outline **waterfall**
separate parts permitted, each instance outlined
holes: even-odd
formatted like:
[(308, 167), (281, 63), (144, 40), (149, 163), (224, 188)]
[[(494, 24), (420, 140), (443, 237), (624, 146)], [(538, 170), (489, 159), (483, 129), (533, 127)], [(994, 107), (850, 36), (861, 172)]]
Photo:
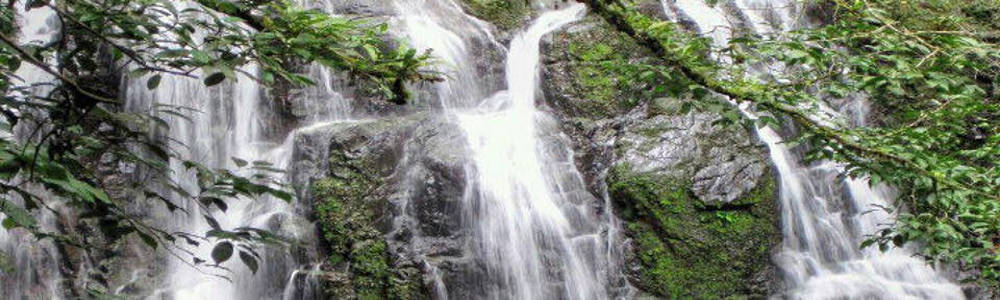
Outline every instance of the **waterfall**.
[[(9, 230), (0, 228), (0, 255), (7, 255), (0, 260), (10, 262), (13, 272), (0, 271), (0, 294), (9, 299), (35, 298), (58, 299), (63, 297), (62, 275), (60, 271), (60, 252), (51, 239), (38, 240), (33, 235), (22, 229)], [(11, 4), (17, 8), (15, 16), (19, 31), (18, 36), (19, 42), (23, 44), (29, 43), (37, 45), (48, 44), (59, 36), (59, 21), (55, 16), (55, 12), (47, 7), (35, 8), (25, 12), (26, 2), (18, 1)], [(52, 81), (53, 76), (31, 64), (24, 61), (11, 79), (13, 85), (29, 86)], [(13, 134), (0, 137), (4, 139), (32, 140), (38, 138), (28, 136), (38, 124), (28, 124), (27, 118), (13, 129)], [(41, 211), (35, 215), (39, 228), (44, 231), (57, 232), (57, 219), (53, 212)], [(64, 209), (56, 197), (44, 193), (43, 189), (35, 189), (41, 195), (49, 195), (45, 199), (48, 205), (61, 213)], [(46, 95), (52, 89), (44, 85), (39, 85), (22, 92), (40, 96)], [(7, 195), (7, 200), (13, 200), (18, 205), (19, 196), (12, 194)], [(0, 219), (6, 218), (1, 212)], [(31, 95), (21, 95), (26, 98)]]
[[(240, 172), (233, 158), (251, 161), (270, 161), (277, 168), (284, 168), (283, 160), (268, 157), (269, 153), (280, 152), (280, 146), (262, 139), (261, 128), (273, 124), (262, 118), (261, 88), (250, 78), (241, 76), (231, 83), (209, 88), (204, 86), (200, 80), (175, 76), (165, 76), (156, 90), (147, 90), (143, 80), (129, 80), (125, 86), (127, 105), (130, 109), (148, 109), (161, 105), (184, 107), (195, 112), (185, 118), (174, 116), (162, 116), (171, 125), (164, 135), (185, 145), (176, 149), (183, 159), (196, 161), (210, 168), (226, 168)], [(162, 286), (156, 293), (179, 299), (228, 299), (248, 297), (252, 295), (273, 295), (281, 292), (281, 285), (274, 282), (285, 282), (287, 269), (295, 267), (287, 253), (273, 253), (266, 251), (263, 256), (261, 274), (254, 275), (236, 259), (223, 263), (233, 272), (220, 272), (202, 267), (194, 267), (178, 258), (169, 260)], [(272, 230), (283, 233), (284, 218), (294, 217), (292, 206), (280, 200), (263, 197), (256, 199), (233, 199), (225, 213), (216, 208), (208, 209), (177, 196), (174, 200), (189, 212), (166, 212), (156, 217), (157, 221), (174, 230), (199, 234), (212, 229), (205, 216), (213, 216), (223, 228), (229, 230), (246, 226)], [(197, 175), (186, 168), (179, 159), (171, 159), (171, 181), (176, 182), (190, 194), (198, 194)], [(214, 242), (204, 242), (190, 250), (200, 257), (209, 258)], [(229, 277), (233, 282), (207, 274), (203, 272)], [(253, 74), (256, 70), (251, 66), (245, 70)], [(264, 284), (253, 284), (258, 281)]]
[[(568, 139), (559, 132), (554, 119), (534, 108), (539, 82), (539, 41), (546, 34), (582, 17), (586, 8), (581, 4), (542, 14), (532, 26), (515, 37), (510, 47), (507, 68), (507, 90), (487, 97), (499, 84), (484, 83), (476, 67), (476, 59), (468, 50), (469, 41), (501, 49), (485, 22), (467, 16), (453, 0), (429, 0), (394, 2), (398, 15), (391, 21), (403, 29), (395, 34), (409, 39), (419, 49), (433, 49), (442, 62), (437, 67), (450, 79), (433, 87), (442, 115), (461, 126), (474, 150), (468, 172), (474, 183), (466, 198), (465, 209), (476, 227), (472, 255), (489, 269), (480, 282), (490, 298), (553, 298), (595, 299), (607, 297), (603, 275), (609, 263), (602, 231), (610, 220), (589, 206), (597, 199), (587, 198), (580, 174), (576, 172)], [(318, 79), (319, 85), (304, 90), (299, 109), (302, 127), (275, 134), (281, 124), (264, 97), (265, 89), (243, 74), (215, 87), (206, 87), (197, 79), (164, 74), (157, 89), (146, 89), (147, 78), (127, 79), (122, 84), (126, 110), (151, 113), (166, 120), (170, 129), (154, 133), (184, 146), (175, 148), (180, 158), (170, 160), (170, 179), (190, 194), (198, 194), (197, 175), (183, 166), (182, 160), (194, 160), (210, 168), (223, 168), (242, 173), (235, 159), (271, 162), (277, 169), (290, 167), (292, 141), (299, 132), (322, 127), (317, 125), (350, 118), (352, 108), (333, 74), (321, 67), (309, 66), (307, 70)], [(132, 270), (132, 281), (152, 278), (158, 285), (150, 297), (176, 299), (310, 298), (308, 291), (297, 291), (296, 280), (318, 269), (318, 264), (306, 264), (283, 249), (262, 248), (261, 270), (254, 274), (235, 258), (223, 264), (226, 270), (192, 266), (181, 258), (160, 253), (166, 266)], [(225, 212), (198, 205), (175, 193), (171, 199), (189, 212), (169, 212), (158, 206), (142, 208), (154, 212), (150, 221), (173, 231), (203, 233), (213, 228), (205, 216), (213, 217), (222, 228), (256, 227), (300, 240), (314, 242), (313, 228), (292, 204), (268, 197), (257, 199), (234, 199)], [(41, 269), (53, 274), (24, 274), (23, 278), (50, 291), (44, 293), (32, 291), (24, 295), (60, 296), (55, 249), (43, 247), (50, 254), (10, 252), (25, 263), (52, 262)], [(196, 256), (208, 259), (214, 243), (206, 242), (186, 248)], [(182, 107), (191, 114), (183, 117), (157, 112), (163, 106)], [(1, 245), (15, 247), (29, 237), (12, 237), (5, 231)], [(447, 298), (447, 286), (437, 277), (438, 297)], [(33, 17), (28, 30), (43, 23)], [(7, 283), (30, 285), (27, 281), (3, 280)], [(253, 65), (242, 70), (250, 74), (258, 72)], [(111, 287), (119, 293), (125, 287)], [(18, 264), (22, 268), (31, 269), (30, 265)]]
[[(770, 156), (780, 176), (780, 197), (783, 238), (782, 249), (774, 258), (784, 274), (788, 288), (787, 296), (795, 299), (840, 298), (917, 299), (964, 299), (961, 289), (906, 248), (893, 248), (885, 253), (873, 248), (859, 249), (861, 242), (870, 234), (891, 223), (891, 216), (880, 208), (890, 206), (891, 192), (887, 187), (871, 188), (866, 179), (840, 178), (844, 166), (831, 162), (823, 162), (807, 166), (799, 164), (802, 158), (782, 143), (781, 135), (770, 128), (758, 128), (758, 136), (770, 148)], [(699, 0), (664, 0), (663, 5), (669, 15), (677, 20), (688, 18), (697, 24), (701, 32), (713, 38), (716, 45), (725, 45), (742, 20), (747, 20), (746, 29), (762, 33), (769, 30), (794, 28), (806, 23), (795, 15), (799, 6), (792, 1), (744, 0), (720, 3), (718, 7), (712, 7)], [(863, 100), (859, 98), (844, 106), (848, 111), (841, 113), (828, 109), (838, 119), (844, 113), (864, 114)], [(863, 118), (855, 118), (855, 125), (863, 125)]]
[(838, 179), (839, 174), (843, 172), (843, 166), (828, 162), (807, 167), (797, 164), (798, 159), (783, 143), (779, 135), (769, 128), (761, 128), (758, 133), (771, 150), (771, 157), (780, 175), (780, 195), (784, 241), (776, 260), (784, 271), (786, 280), (793, 288), (789, 293), (796, 298), (811, 299), (832, 295), (855, 298), (918, 299), (964, 299), (960, 288), (946, 279), (906, 248), (895, 248), (883, 253), (875, 248), (857, 249), (867, 234), (871, 234), (882, 227), (891, 224), (891, 216), (879, 208), (889, 206), (889, 192), (884, 188), (872, 189), (865, 179)]
[[(181, 158), (196, 161), (210, 168), (224, 168), (245, 176), (251, 175), (245, 167), (241, 168), (236, 159), (252, 162), (259, 161), (271, 164), (271, 168), (288, 170), (294, 137), (298, 130), (279, 132), (283, 121), (272, 112), (273, 105), (264, 99), (264, 88), (249, 77), (242, 74), (216, 87), (207, 87), (198, 79), (165, 75), (157, 89), (149, 90), (145, 87), (145, 78), (125, 82), (126, 107), (133, 110), (149, 110), (155, 114), (155, 107), (162, 105), (182, 107), (194, 112), (185, 117), (161, 115), (171, 125), (164, 136), (185, 145), (177, 148)], [(178, 299), (238, 299), (261, 298), (272, 299), (308, 295), (311, 291), (293, 291), (297, 275), (313, 267), (303, 265), (289, 249), (281, 247), (262, 247), (259, 271), (255, 274), (235, 256), (223, 265), (227, 271), (203, 267), (194, 267), (180, 258), (170, 257), (159, 289), (154, 292), (154, 296)], [(265, 229), (297, 242), (312, 243), (316, 241), (313, 225), (297, 212), (297, 203), (289, 203), (267, 195), (254, 199), (233, 199), (224, 213), (216, 208), (209, 209), (178, 197), (174, 203), (182, 203), (188, 213), (178, 211), (157, 216), (157, 220), (172, 230), (199, 234), (212, 230), (212, 226), (205, 216), (212, 216), (223, 229), (230, 230), (242, 227)], [(320, 79), (318, 85), (307, 90), (297, 102), (305, 113), (300, 124), (306, 127), (319, 123), (345, 118), (349, 113), (350, 105), (335, 91), (333, 75), (326, 69), (310, 65), (310, 73)], [(198, 194), (197, 175), (184, 167), (181, 160), (171, 159), (171, 179), (191, 194)], [(199, 246), (188, 249), (200, 258), (209, 259), (214, 242), (203, 242)], [(248, 74), (256, 74), (258, 69), (250, 64), (242, 69)], [(288, 182), (284, 174), (272, 174), (279, 181)], [(269, 137), (268, 133), (278, 131), (277, 137)]]
[[(535, 109), (535, 97), (539, 83), (539, 44), (542, 36), (583, 16), (585, 8), (581, 3), (563, 9), (543, 14), (526, 30), (514, 37), (510, 45), (506, 68), (507, 90), (487, 100), (482, 109), (469, 113), (459, 113), (459, 124), (465, 130), (472, 150), (479, 190), (470, 206), (476, 208), (479, 253), (498, 280), (497, 286), (489, 296), (508, 299), (549, 299), (553, 298), (592, 299), (607, 297), (595, 271), (597, 263), (583, 249), (597, 246), (599, 242), (595, 235), (580, 235), (581, 226), (574, 226), (570, 219), (575, 203), (552, 185), (560, 180), (549, 164), (554, 162), (540, 143), (541, 127), (537, 126), (546, 117)], [(558, 286), (546, 286), (560, 282)]]
[(398, 15), (394, 28), (402, 32), (397, 33), (408, 41), (411, 47), (420, 50), (431, 50), (438, 63), (433, 67), (447, 77), (446, 82), (435, 85), (434, 90), (440, 106), (447, 108), (462, 108), (483, 97), (488, 86), (476, 74), (477, 58), (470, 53), (470, 41), (491, 46), (498, 45), (486, 23), (466, 15), (454, 0), (406, 0), (393, 2)]
[[(483, 292), (482, 299), (600, 299), (608, 297), (606, 276), (612, 260), (606, 253), (603, 232), (612, 220), (598, 218), (611, 212), (599, 212), (587, 206), (598, 201), (584, 191), (583, 181), (572, 160), (572, 150), (551, 116), (534, 108), (540, 80), (540, 43), (543, 36), (583, 17), (586, 6), (577, 4), (543, 13), (527, 28), (512, 37), (506, 56), (506, 88), (487, 96), (493, 88), (488, 80), (480, 77), (474, 67), (477, 59), (470, 54), (470, 42), (490, 48), (498, 44), (482, 21), (468, 16), (451, 0), (396, 1), (396, 8), (400, 15), (397, 24), (409, 43), (418, 49), (432, 49), (449, 80), (436, 86), (434, 90), (446, 117), (457, 123), (464, 132), (471, 151), (471, 163), (466, 167), (471, 186), (467, 192), (463, 209), (472, 232), (473, 259), (486, 268), (483, 277), (471, 282), (478, 286), (469, 289)], [(436, 283), (437, 298), (448, 298), (447, 283), (437, 278)]]

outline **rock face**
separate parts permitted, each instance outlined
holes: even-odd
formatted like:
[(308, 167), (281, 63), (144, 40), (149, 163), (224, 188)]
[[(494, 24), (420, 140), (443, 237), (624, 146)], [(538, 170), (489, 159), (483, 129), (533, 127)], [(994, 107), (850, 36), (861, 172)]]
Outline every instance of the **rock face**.
[(655, 63), (641, 47), (596, 17), (589, 18), (551, 36), (545, 48), (544, 66), (546, 102), (575, 142), (578, 165), (595, 196), (607, 191), (630, 239), (629, 274), (631, 283), (642, 292), (665, 297), (716, 298), (735, 295), (765, 297), (780, 290), (780, 279), (770, 257), (781, 242), (775, 183), (764, 146), (757, 140), (753, 130), (736, 126), (713, 125), (720, 116), (712, 113), (685, 111), (682, 99), (652, 98), (651, 93), (664, 83), (643, 79), (641, 70), (629, 67), (632, 62)]
[[(298, 186), (311, 186), (304, 196), (312, 201), (328, 249), (327, 292), (334, 296), (378, 297), (427, 298), (432, 293), (439, 293), (437, 281), (446, 281), (450, 295), (474, 295), (474, 291), (464, 291), (461, 281), (474, 278), (479, 269), (463, 261), (466, 233), (460, 208), (464, 200), (466, 185), (465, 139), (460, 128), (440, 117), (419, 113), (410, 116), (355, 123), (340, 123), (328, 125), (300, 135), (295, 156), (296, 181)], [(444, 278), (434, 277), (443, 269)]]
[(649, 108), (639, 106), (621, 119), (619, 137), (616, 143), (616, 152), (620, 157), (616, 164), (628, 164), (640, 171), (682, 178), (690, 178), (692, 193), (707, 205), (721, 205), (734, 202), (747, 196), (749, 192), (759, 184), (768, 166), (763, 147), (755, 141), (753, 132), (740, 128), (721, 128), (711, 123), (720, 117), (711, 114), (693, 113), (678, 115), (666, 115), (662, 114), (647, 116)]

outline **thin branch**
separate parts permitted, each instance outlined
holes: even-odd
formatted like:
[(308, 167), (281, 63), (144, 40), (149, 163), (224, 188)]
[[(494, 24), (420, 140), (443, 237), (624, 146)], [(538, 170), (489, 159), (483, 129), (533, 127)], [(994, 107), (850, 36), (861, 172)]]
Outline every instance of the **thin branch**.
[(50, 4), (48, 6), (57, 13), (60, 17), (71, 21), (79, 27), (116, 49), (144, 68), (154, 71), (183, 76), (194, 78), (196, 77), (189, 74), (189, 72), (182, 72), (149, 65), (145, 59), (138, 57), (138, 54), (132, 50), (119, 45), (104, 35), (96, 31), (58, 8), (54, 5)]
[(26, 61), (46, 72), (58, 78), (63, 82), (69, 85), (82, 94), (92, 98), (99, 102), (111, 104), (121, 104), (117, 100), (98, 95), (95, 94), (83, 88), (75, 81), (67, 77), (62, 74), (52, 70), (50, 66), (38, 60), (21, 48), (7, 36), (0, 34), (0, 40), (14, 50), (22, 60)]

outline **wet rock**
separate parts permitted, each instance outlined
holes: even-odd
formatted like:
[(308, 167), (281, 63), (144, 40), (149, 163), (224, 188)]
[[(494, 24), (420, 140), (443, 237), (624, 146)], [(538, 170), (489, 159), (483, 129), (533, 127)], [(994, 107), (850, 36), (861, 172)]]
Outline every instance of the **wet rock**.
[(758, 183), (768, 165), (765, 147), (757, 141), (754, 132), (738, 126), (726, 127), (711, 125), (719, 116), (711, 114), (693, 112), (681, 115), (655, 115), (648, 118), (649, 108), (644, 105), (635, 109), (622, 119), (620, 134), (616, 144), (616, 151), (620, 156), (618, 164), (626, 163), (644, 172), (656, 172), (661, 174), (692, 179), (692, 192), (705, 204), (723, 204), (732, 202), (746, 196)]
[(528, 23), (532, 14), (532, 8), (528, 1), (516, 0), (460, 0), (459, 3), (467, 13), (492, 24), (504, 35), (508, 35), (513, 31)]
[[(326, 225), (322, 214), (330, 212), (329, 203), (337, 202), (337, 217), (347, 218), (351, 222), (341, 223), (349, 227), (346, 232), (337, 232), (352, 237), (347, 241), (326, 241), (334, 246), (330, 255), (343, 255), (347, 261), (358, 258), (345, 248), (352, 244), (376, 242), (386, 242), (385, 256), (388, 264), (393, 266), (391, 280), (385, 283), (387, 289), (404, 288), (418, 294), (428, 292), (422, 282), (431, 280), (413, 280), (415, 272), (425, 277), (431, 276), (420, 271), (425, 263), (435, 267), (443, 261), (458, 261), (467, 251), (460, 207), (465, 196), (467, 150), (462, 130), (445, 118), (424, 113), (409, 116), (348, 123), (334, 123), (301, 133), (297, 140), (295, 160), (297, 186), (310, 186), (322, 181), (334, 189), (325, 191), (301, 191), (318, 211), (321, 228)], [(358, 270), (347, 269), (357, 291)], [(461, 290), (461, 285), (455, 285), (455, 291)], [(361, 231), (373, 231), (373, 235)]]
[[(753, 130), (737, 127), (724, 127), (711, 125), (720, 117), (716, 114), (693, 112), (680, 114), (676, 108), (682, 100), (654, 98), (648, 93), (658, 82), (632, 80), (635, 75), (627, 70), (606, 65), (627, 64), (633, 62), (656, 63), (645, 50), (598, 18), (591, 16), (586, 19), (552, 35), (546, 42), (543, 54), (546, 104), (561, 119), (564, 129), (576, 143), (578, 162), (593, 189), (598, 178), (610, 165), (626, 163), (646, 171), (654, 171), (667, 175), (693, 178), (693, 192), (707, 204), (720, 204), (734, 201), (744, 196), (757, 185), (759, 179), (767, 168), (766, 149), (757, 139)], [(644, 3), (650, 11), (663, 11), (658, 2)]]

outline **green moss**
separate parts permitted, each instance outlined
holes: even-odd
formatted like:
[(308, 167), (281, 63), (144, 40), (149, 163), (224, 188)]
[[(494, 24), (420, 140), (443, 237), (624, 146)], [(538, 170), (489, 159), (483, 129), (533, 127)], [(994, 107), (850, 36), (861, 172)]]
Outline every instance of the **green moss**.
[(383, 293), (386, 289), (388, 276), (390, 276), (386, 244), (383, 240), (368, 240), (361, 243), (357, 243), (353, 248), (350, 255), (352, 261), (351, 268), (355, 275), (354, 282), (356, 288), (360, 299), (377, 299), (382, 298)]
[(623, 57), (612, 49), (610, 44), (576, 41), (569, 46), (571, 54), (579, 59), (580, 64), (575, 68), (573, 73), (575, 81), (587, 96), (586, 98), (596, 104), (608, 105), (613, 103), (618, 90), (619, 74), (616, 73), (609, 64), (620, 63)]
[(418, 274), (406, 268), (393, 268), (387, 244), (377, 226), (376, 209), (385, 204), (383, 200), (377, 200), (370, 196), (382, 183), (377, 174), (370, 174), (368, 170), (374, 170), (370, 162), (349, 159), (341, 153), (333, 155), (330, 160), (331, 176), (314, 182), (312, 189), (316, 201), (315, 208), (325, 243), (329, 249), (328, 264), (335, 270), (343, 270), (346, 266), (347, 274), (338, 277), (343, 281), (327, 283), (327, 292), (338, 298), (376, 299), (424, 299)]
[(669, 298), (718, 298), (748, 296), (765, 296), (767, 291), (751, 279), (770, 267), (770, 250), (781, 240), (775, 219), (774, 182), (770, 177), (731, 210), (707, 207), (690, 192), (690, 183), (683, 180), (633, 172), (628, 166), (618, 166), (613, 170), (609, 180), (609, 189), (622, 218), (627, 222), (627, 231), (636, 243), (636, 257), (640, 267), (637, 286), (645, 291)]
[(626, 70), (622, 68), (628, 64), (628, 58), (620, 51), (615, 49), (623, 49), (628, 42), (627, 37), (619, 36), (616, 32), (612, 32), (602, 26), (591, 30), (587, 33), (575, 35), (570, 39), (567, 50), (573, 61), (568, 71), (571, 73), (575, 92), (582, 101), (575, 104), (586, 116), (603, 117), (612, 116), (625, 109), (633, 107), (636, 103), (632, 97), (626, 94), (631, 90), (626, 84)]
[(569, 99), (552, 99), (556, 101), (573, 101), (562, 105), (570, 109), (575, 116), (591, 118), (603, 118), (616, 116), (634, 107), (643, 99), (653, 99), (651, 92), (656, 79), (640, 69), (635, 62), (651, 60), (648, 52), (628, 36), (615, 30), (608, 24), (599, 18), (592, 16), (581, 22), (577, 30), (565, 31), (556, 33), (552, 44), (547, 52), (562, 59), (566, 63), (558, 65), (561, 76), (550, 80), (555, 80), (559, 94), (566, 94)]
[(511, 30), (520, 27), (527, 19), (530, 13), (530, 8), (528, 2), (521, 0), (465, 0), (461, 1), (466, 5), (467, 12), (472, 15), (485, 21), (493, 24), (503, 31)]

